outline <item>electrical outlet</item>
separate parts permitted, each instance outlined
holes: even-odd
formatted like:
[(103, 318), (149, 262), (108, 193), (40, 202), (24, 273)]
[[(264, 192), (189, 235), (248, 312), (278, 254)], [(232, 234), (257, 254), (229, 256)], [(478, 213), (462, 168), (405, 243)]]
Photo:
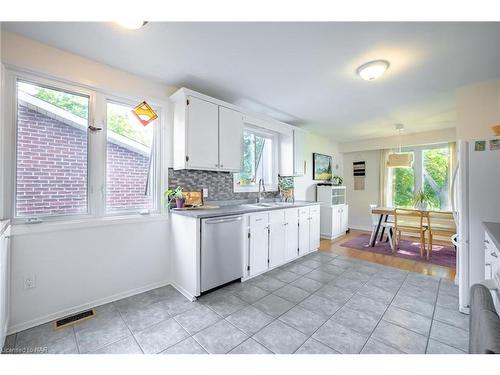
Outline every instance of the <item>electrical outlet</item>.
[(35, 275), (33, 274), (29, 274), (24, 276), (24, 289), (30, 289), (35, 288), (36, 285), (35, 280)]
[(208, 197), (208, 188), (203, 188), (203, 197), (206, 198)]

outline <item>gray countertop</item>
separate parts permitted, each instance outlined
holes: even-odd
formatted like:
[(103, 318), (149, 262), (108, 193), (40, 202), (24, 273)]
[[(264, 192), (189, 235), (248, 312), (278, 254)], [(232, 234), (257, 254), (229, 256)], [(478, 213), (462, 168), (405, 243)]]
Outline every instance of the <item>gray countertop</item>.
[(253, 203), (221, 206), (219, 208), (207, 209), (179, 210), (172, 209), (171, 212), (173, 214), (187, 216), (200, 219), (204, 218), (244, 214), (257, 212), (282, 209), (291, 208), (295, 208), (319, 204), (318, 202), (306, 201), (296, 201), (293, 203), (279, 204), (271, 202), (264, 202), (264, 204), (268, 204), (273, 206), (267, 206), (259, 207), (257, 203)]
[(482, 222), (483, 226), (491, 239), (494, 243), (495, 247), (499, 250), (500, 250), (500, 223), (492, 222)]

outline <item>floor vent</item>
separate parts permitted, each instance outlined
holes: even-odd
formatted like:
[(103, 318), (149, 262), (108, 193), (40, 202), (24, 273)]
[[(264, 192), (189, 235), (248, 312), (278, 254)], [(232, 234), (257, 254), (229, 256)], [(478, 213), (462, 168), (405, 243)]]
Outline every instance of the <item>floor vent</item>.
[(66, 327), (77, 323), (85, 320), (93, 318), (95, 315), (95, 311), (96, 310), (92, 309), (91, 310), (87, 310), (61, 319), (54, 322), (54, 329), (58, 329)]

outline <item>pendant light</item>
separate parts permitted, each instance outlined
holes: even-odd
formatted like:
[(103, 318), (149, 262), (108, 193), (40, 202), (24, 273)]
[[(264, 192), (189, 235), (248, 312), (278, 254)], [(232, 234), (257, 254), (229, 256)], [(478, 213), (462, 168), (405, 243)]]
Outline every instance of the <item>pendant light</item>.
[(411, 168), (413, 163), (413, 153), (403, 153), (401, 143), (401, 133), (404, 129), (404, 124), (396, 124), (396, 130), (398, 131), (399, 139), (399, 150), (397, 153), (393, 153), (388, 156), (387, 166), (391, 168)]

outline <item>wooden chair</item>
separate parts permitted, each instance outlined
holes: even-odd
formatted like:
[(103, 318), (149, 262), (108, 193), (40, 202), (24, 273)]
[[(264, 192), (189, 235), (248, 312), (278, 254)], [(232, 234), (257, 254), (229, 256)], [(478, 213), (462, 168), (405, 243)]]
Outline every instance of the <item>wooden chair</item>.
[(396, 208), (394, 211), (395, 249), (399, 249), (400, 242), (402, 233), (418, 234), (420, 238), (420, 252), (422, 257), (424, 257), (426, 238), (425, 234), (428, 228), (427, 218), (423, 211), (417, 210)]
[[(387, 229), (387, 236), (393, 255), (395, 251), (393, 236), (393, 230), (394, 226), (392, 222), (387, 222), (383, 220), (382, 220), (381, 224), (381, 228), (383, 229)], [(371, 211), (377, 207), (378, 206), (374, 204), (370, 204), (369, 207), (369, 211), (372, 218), (372, 231), (369, 244), (370, 242), (370, 245), (374, 239), (376, 242), (376, 238), (374, 238), (377, 226), (380, 218), (379, 215), (374, 215)], [(382, 234), (380, 240), (382, 241)]]
[(429, 242), (427, 252), (427, 258), (428, 260), (432, 251), (433, 241), (434, 236), (445, 237), (451, 240), (451, 236), (455, 235), (457, 231), (452, 212), (428, 211), (428, 228)]

